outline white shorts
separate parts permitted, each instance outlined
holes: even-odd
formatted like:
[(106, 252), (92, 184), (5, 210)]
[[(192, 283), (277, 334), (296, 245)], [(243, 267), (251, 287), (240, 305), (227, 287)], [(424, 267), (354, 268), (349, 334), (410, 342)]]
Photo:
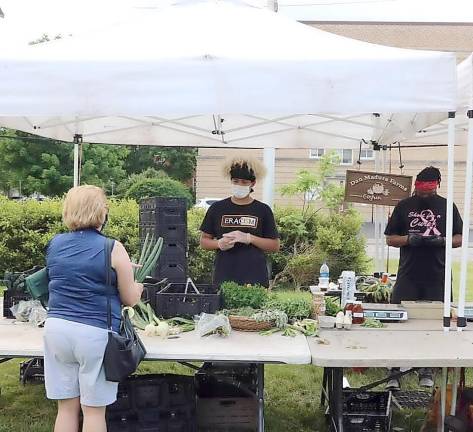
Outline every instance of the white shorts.
[(103, 365), (103, 357), (108, 338), (108, 331), (97, 327), (57, 318), (48, 318), (45, 325), (44, 340), (45, 380), (46, 392), (49, 399), (59, 400), (80, 397), (80, 403), (87, 406), (96, 407), (106, 406), (116, 401), (118, 383), (111, 382), (106, 380)]

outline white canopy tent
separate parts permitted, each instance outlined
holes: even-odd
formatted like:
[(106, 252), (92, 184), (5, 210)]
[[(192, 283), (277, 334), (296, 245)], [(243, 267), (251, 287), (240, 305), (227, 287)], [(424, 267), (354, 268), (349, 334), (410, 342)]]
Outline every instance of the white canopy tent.
[[(428, 126), (456, 109), (456, 63), (454, 54), (401, 49), (376, 45), (341, 37), (312, 28), (266, 10), (248, 6), (241, 1), (183, 1), (166, 9), (132, 13), (126, 21), (100, 33), (50, 42), (19, 50), (3, 50), (0, 56), (0, 125), (70, 142), (76, 136), (90, 143), (179, 146), (265, 148), (265, 162), (274, 168), (274, 149), (286, 147), (357, 147), (362, 139), (388, 143), (413, 136), (419, 128)], [(450, 135), (449, 146), (449, 186), (447, 227), (452, 225), (453, 167), (454, 134)], [(270, 175), (265, 182), (266, 198), (274, 185), (274, 177)], [(447, 269), (451, 268), (451, 245), (447, 250)], [(78, 180), (78, 146), (76, 146), (75, 174)], [(451, 292), (449, 277), (445, 291)], [(420, 117), (414, 113), (428, 113)]]

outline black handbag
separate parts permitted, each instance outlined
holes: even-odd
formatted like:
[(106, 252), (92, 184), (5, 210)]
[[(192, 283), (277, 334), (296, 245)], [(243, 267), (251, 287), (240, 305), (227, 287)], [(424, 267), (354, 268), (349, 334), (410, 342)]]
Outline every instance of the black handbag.
[[(103, 361), (106, 379), (113, 382), (118, 382), (123, 381), (126, 377), (135, 372), (138, 366), (146, 355), (146, 350), (142, 342), (136, 332), (127, 313), (123, 314), (119, 333), (112, 332), (112, 317), (110, 296), (107, 296), (107, 314), (108, 342), (105, 351)], [(107, 238), (105, 246), (106, 276), (106, 283), (109, 290), (114, 289), (111, 285), (111, 253), (113, 245), (113, 240)]]

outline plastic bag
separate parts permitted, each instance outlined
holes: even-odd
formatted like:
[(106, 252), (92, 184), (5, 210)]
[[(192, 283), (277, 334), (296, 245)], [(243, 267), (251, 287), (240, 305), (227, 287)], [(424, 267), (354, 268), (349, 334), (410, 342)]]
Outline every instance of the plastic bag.
[(40, 301), (36, 300), (29, 300), (27, 301), (21, 301), (17, 304), (13, 305), (10, 309), (16, 320), (23, 322), (29, 322), (37, 326), (43, 325), (47, 316), (47, 312), (42, 305)]
[(47, 317), (47, 311), (38, 300), (35, 302), (40, 304), (36, 304), (32, 307), (31, 312), (28, 319), (29, 323), (35, 326), (39, 327), (43, 326)]
[(225, 315), (219, 315), (202, 313), (196, 327), (197, 332), (200, 337), (206, 336), (212, 334), (218, 334), (224, 336), (228, 336), (231, 332), (231, 326), (228, 319)]

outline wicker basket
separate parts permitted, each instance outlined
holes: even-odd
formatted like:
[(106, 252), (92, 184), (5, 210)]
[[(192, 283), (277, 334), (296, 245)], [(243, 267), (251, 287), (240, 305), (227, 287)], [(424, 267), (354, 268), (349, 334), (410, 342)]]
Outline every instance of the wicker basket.
[(249, 317), (233, 315), (228, 316), (232, 329), (242, 331), (261, 331), (268, 330), (276, 326), (275, 320), (269, 321), (263, 321), (259, 322)]

